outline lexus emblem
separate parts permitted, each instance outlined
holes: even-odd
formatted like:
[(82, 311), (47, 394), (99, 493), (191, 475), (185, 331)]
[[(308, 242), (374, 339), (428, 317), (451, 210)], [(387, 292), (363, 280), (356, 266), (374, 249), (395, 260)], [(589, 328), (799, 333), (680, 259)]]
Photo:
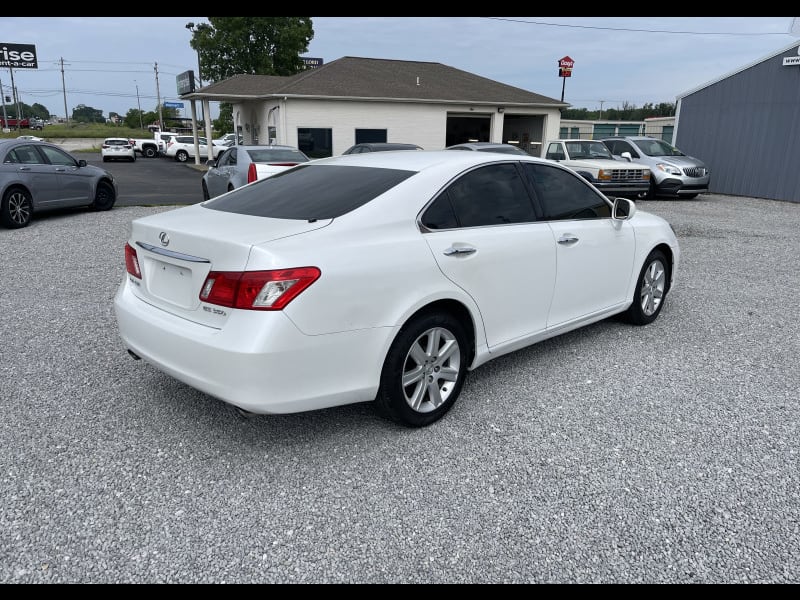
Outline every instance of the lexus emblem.
[(162, 231), (159, 235), (159, 237), (160, 241), (163, 246), (168, 246), (169, 244), (169, 238), (167, 233)]

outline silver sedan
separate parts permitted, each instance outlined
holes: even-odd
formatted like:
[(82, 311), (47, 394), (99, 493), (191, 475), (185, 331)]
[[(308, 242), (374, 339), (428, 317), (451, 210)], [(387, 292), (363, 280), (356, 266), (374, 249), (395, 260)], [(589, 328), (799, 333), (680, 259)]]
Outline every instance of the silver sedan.
[(257, 180), (265, 178), (310, 160), (303, 152), (291, 146), (277, 145), (253, 145), (247, 146), (237, 145), (229, 148), (216, 159), (208, 162), (208, 170), (204, 175), (202, 181), (202, 192), (205, 200), (218, 196)]

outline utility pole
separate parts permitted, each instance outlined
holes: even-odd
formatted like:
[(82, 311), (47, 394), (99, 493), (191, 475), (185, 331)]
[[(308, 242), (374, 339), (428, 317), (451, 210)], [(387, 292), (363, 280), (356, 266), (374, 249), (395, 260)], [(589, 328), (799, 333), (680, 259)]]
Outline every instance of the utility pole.
[(62, 56), (60, 59), (61, 68), (62, 86), (63, 97), (66, 121), (67, 125), (69, 125), (69, 115), (67, 105), (67, 101), (65, 87), (64, 64), (64, 60)]
[(5, 100), (5, 96), (2, 84), (0, 80), (0, 97), (2, 97), (3, 119), (3, 129), (8, 129), (8, 120), (7, 116)]
[(156, 83), (157, 97), (158, 106), (159, 122), (159, 130), (163, 132), (164, 128), (163, 117), (160, 96), (160, 91), (158, 75), (157, 61), (154, 65)]
[(138, 87), (138, 82), (135, 80), (137, 99), (137, 106), (139, 111), (140, 127), (142, 130), (144, 129), (143, 124), (143, 118), (141, 109), (139, 92)]
[(19, 101), (14, 81), (13, 74), (13, 68), (9, 67), (11, 77), (12, 97), (13, 101), (16, 106), (16, 129), (20, 129), (20, 124), (22, 117), (20, 111)]
[(597, 120), (602, 120), (602, 118), (603, 106), (606, 101), (604, 100), (600, 100), (600, 108), (599, 119)]

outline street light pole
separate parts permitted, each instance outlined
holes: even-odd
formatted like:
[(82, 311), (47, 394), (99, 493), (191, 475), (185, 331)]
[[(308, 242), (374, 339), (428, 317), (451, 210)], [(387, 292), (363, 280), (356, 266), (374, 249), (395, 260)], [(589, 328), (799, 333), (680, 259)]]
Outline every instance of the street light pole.
[[(198, 67), (197, 76), (197, 86), (198, 88), (202, 87), (201, 67), (200, 54), (199, 49), (196, 50)], [(194, 36), (194, 33), (197, 28), (193, 22), (188, 22), (185, 26)], [(204, 113), (203, 104), (201, 101), (201, 120), (204, 120)]]

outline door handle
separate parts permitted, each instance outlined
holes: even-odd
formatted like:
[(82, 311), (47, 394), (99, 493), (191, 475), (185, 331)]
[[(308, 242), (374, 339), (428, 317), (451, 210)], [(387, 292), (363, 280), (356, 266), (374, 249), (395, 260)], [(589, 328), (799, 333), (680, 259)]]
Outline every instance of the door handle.
[(467, 255), (475, 253), (478, 249), (471, 247), (455, 247), (451, 246), (442, 252), (447, 256)]
[(564, 245), (571, 245), (577, 243), (579, 240), (579, 238), (571, 234), (566, 234), (557, 240), (558, 243)]
[(64, 168), (56, 168), (55, 171), (58, 172), (64, 172), (67, 170)]
[(29, 171), (32, 169), (29, 167), (24, 166), (17, 169), (20, 171)]

